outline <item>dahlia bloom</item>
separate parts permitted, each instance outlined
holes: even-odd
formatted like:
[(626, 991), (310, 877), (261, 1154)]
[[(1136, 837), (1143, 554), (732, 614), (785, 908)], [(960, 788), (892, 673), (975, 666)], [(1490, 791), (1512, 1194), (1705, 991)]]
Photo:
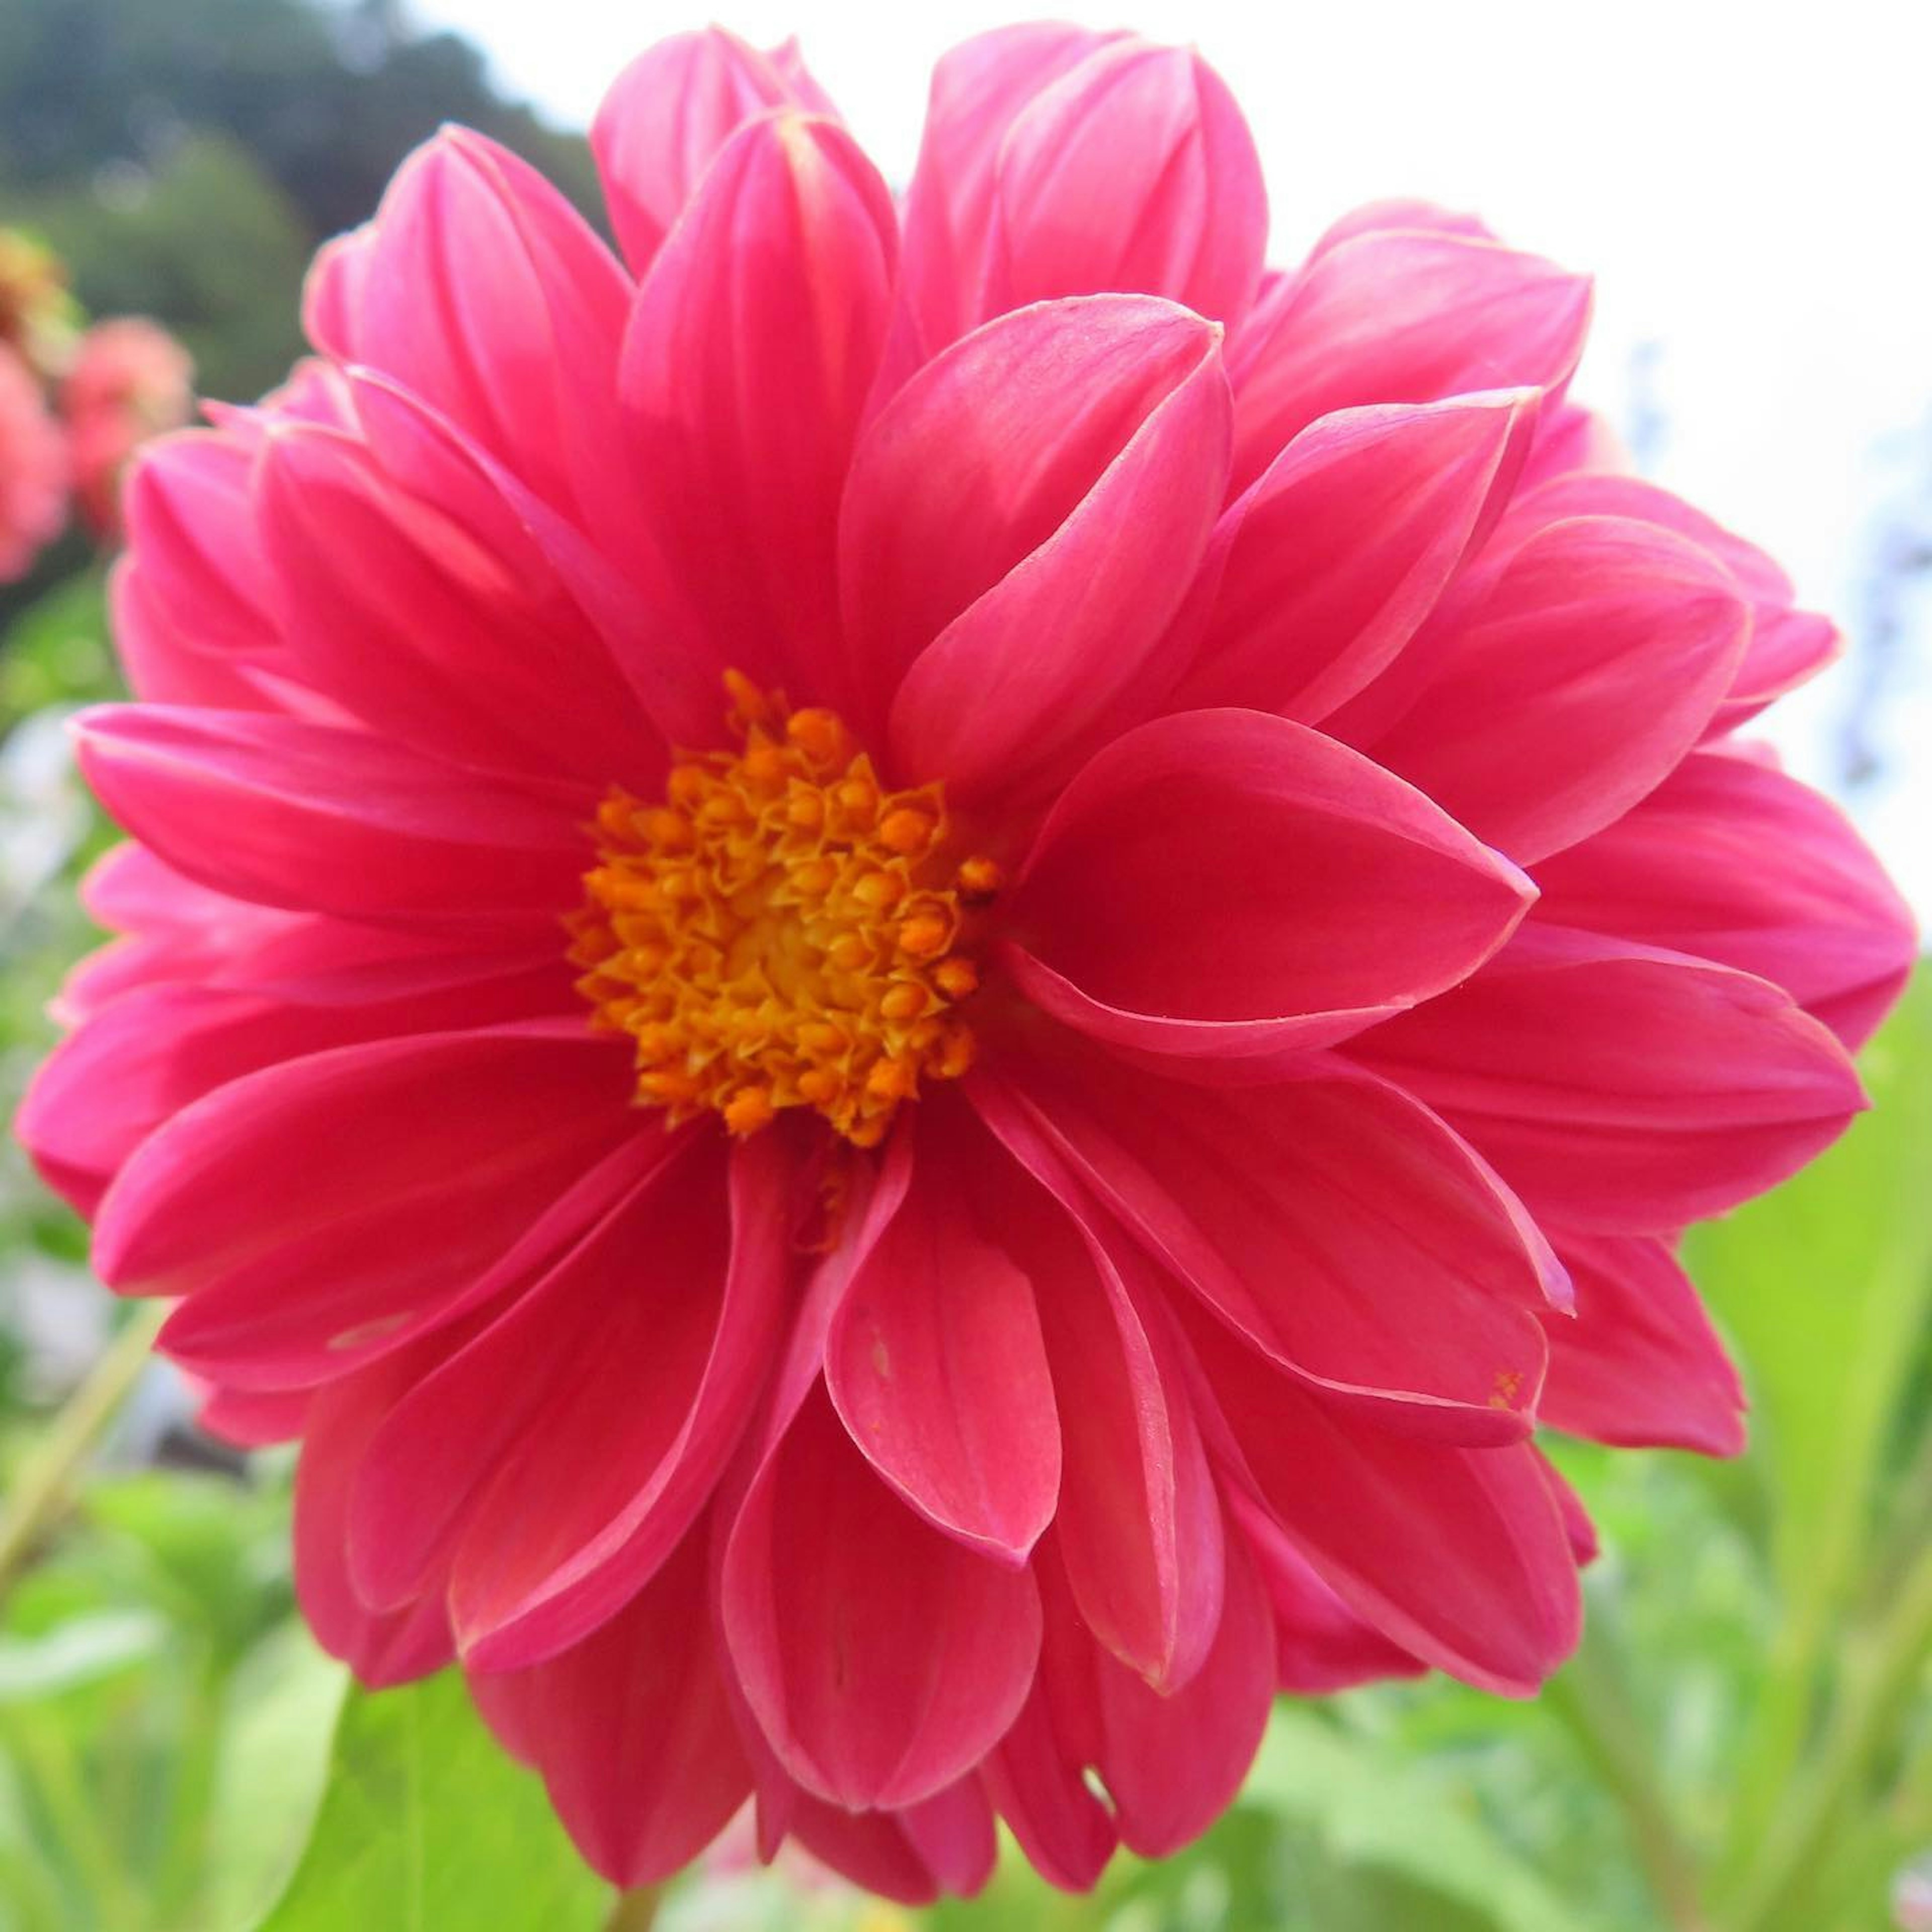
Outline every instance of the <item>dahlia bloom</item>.
[(158, 324), (140, 317), (125, 316), (96, 324), (83, 334), (60, 391), (61, 408), (69, 436), (76, 498), (84, 519), (98, 538), (111, 538), (118, 530), (118, 494), (122, 472), (135, 448), (152, 436), (182, 427), (191, 414), (193, 362), (182, 344)]
[(1055, 26), (977, 39), (942, 63), (916, 175), (898, 205), (796, 59), (709, 32), (661, 45), (619, 79), (593, 131), (620, 258), (525, 165), (470, 132), (445, 132), (405, 163), (372, 223), (322, 252), (306, 304), (316, 355), (276, 396), (153, 446), (136, 466), (114, 603), (136, 700), (80, 721), (82, 766), (130, 838), (86, 889), (115, 942), (79, 970), (22, 1129), (46, 1178), (94, 1221), (98, 1265), (119, 1290), (177, 1298), (163, 1346), (208, 1388), (207, 1422), (243, 1442), (298, 1438), (297, 1582), (317, 1636), (375, 1684), (462, 1663), (488, 1721), (542, 1777), (587, 1858), (627, 1885), (674, 1871), (751, 1798), (766, 1853), (789, 1836), (868, 1887), (910, 1900), (982, 1882), (1000, 1818), (1052, 1880), (1090, 1885), (1118, 1844), (1157, 1856), (1199, 1833), (1237, 1791), (1274, 1696), (1429, 1668), (1528, 1695), (1573, 1646), (1590, 1528), (1532, 1440), (1538, 1421), (1610, 1442), (1738, 1447), (1738, 1384), (1672, 1254), (1680, 1230), (1774, 1184), (1833, 1138), (1862, 1101), (1849, 1057), (1899, 990), (1913, 943), (1900, 902), (1841, 817), (1733, 734), (1835, 648), (1767, 557), (1673, 497), (1621, 472), (1600, 428), (1564, 397), (1587, 322), (1586, 285), (1456, 214), (1405, 202), (1346, 216), (1298, 268), (1270, 270), (1255, 150), (1223, 83), (1192, 53)]
[(21, 358), (0, 342), (0, 584), (24, 575), (40, 550), (58, 534), (65, 521), (68, 472), (66, 448), (58, 424), (46, 410), (39, 385)]

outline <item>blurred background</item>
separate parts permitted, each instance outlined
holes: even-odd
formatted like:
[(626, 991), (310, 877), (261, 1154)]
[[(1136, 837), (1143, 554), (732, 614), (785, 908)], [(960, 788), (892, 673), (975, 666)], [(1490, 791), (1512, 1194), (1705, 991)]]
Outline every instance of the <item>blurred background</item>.
[[(1922, 980), (1867, 1067), (1880, 1106), (1823, 1162), (1776, 1197), (1695, 1237), (1690, 1258), (1752, 1389), (1754, 1447), (1738, 1463), (1553, 1444), (1604, 1532), (1584, 1652), (1537, 1704), (1512, 1706), (1438, 1681), (1282, 1707), (1243, 1803), (1200, 1847), (1156, 1870), (1123, 1863), (1090, 1900), (1052, 1896), (1009, 1858), (987, 1900), (920, 1916), (864, 1901), (802, 1868), (763, 1874), (729, 1845), (662, 1904), (664, 1928), (1016, 1926), (1151, 1932), (1843, 1932), (1932, 1924), (1932, 994)], [(1599, 276), (1599, 323), (1576, 392), (1612, 416), (1646, 472), (1771, 550), (1850, 639), (1846, 662), (1766, 722), (1788, 763), (1840, 799), (1878, 844), (1924, 916), (1932, 888), (1932, 267), (1922, 125), (1932, 8), (1849, 0), (1830, 9), (1644, 0), (1582, 10), (1515, 0), (1304, 9), (1126, 0), (1053, 10), (1198, 44), (1230, 79), (1256, 128), (1286, 260), (1349, 205), (1398, 194), (1478, 209), (1509, 238)], [(296, 353), (298, 283), (316, 243), (368, 214), (400, 157), (445, 119), (476, 126), (533, 160), (600, 220), (583, 127), (623, 61), (701, 12), (563, 0), (0, 0), (0, 1086), (10, 1106), (52, 1034), (44, 1004), (92, 934), (72, 883), (108, 838), (68, 762), (63, 716), (118, 688), (101, 608), (116, 475), (134, 446), (203, 397), (245, 400), (277, 382)], [(0, 1165), (0, 1932), (298, 1932), (308, 1927), (590, 1929), (644, 1922), (578, 1868), (526, 1777), (496, 1756), (448, 1684), (362, 1698), (294, 1622), (286, 1556), (286, 1460), (231, 1456), (190, 1432), (180, 1392), (86, 1272), (83, 1231), (35, 1184), (9, 1138)], [(986, 0), (932, 0), (917, 8), (743, 0), (725, 23), (762, 44), (799, 33), (813, 68), (895, 182), (910, 173), (932, 61), (952, 41), (1020, 14)], [(53, 421), (71, 441), (76, 490), (34, 482)]]

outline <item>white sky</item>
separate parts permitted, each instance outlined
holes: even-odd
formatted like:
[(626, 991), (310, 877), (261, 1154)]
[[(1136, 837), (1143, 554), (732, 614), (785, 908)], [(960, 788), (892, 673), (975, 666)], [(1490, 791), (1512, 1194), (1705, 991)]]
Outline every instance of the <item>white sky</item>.
[[(1040, 10), (1197, 45), (1229, 80), (1255, 128), (1271, 194), (1277, 260), (1288, 260), (1342, 209), (1377, 196), (1410, 194), (1478, 211), (1510, 240), (1597, 274), (1598, 322), (1577, 392), (1630, 426), (1634, 352), (1657, 344), (1646, 387), (1668, 426), (1649, 472), (1777, 554), (1809, 602), (1852, 627), (1875, 517), (1916, 490), (1920, 517), (1932, 520), (1932, 0), (1123, 0), (1097, 7), (1074, 2)], [(910, 173), (932, 61), (953, 41), (1032, 11), (974, 0), (880, 7), (839, 0), (737, 0), (716, 17), (760, 44), (798, 34), (809, 62), (892, 181)], [(566, 124), (586, 124), (608, 80), (649, 40), (713, 17), (703, 8), (578, 0), (413, 0), (418, 18), (463, 31), (490, 54), (499, 82)], [(1850, 800), (1928, 922), (1932, 920), (1932, 594), (1919, 596), (1912, 657), (1885, 716), (1888, 779)], [(1844, 668), (1780, 710), (1774, 734), (1805, 776), (1830, 778), (1829, 736), (1858, 674)]]

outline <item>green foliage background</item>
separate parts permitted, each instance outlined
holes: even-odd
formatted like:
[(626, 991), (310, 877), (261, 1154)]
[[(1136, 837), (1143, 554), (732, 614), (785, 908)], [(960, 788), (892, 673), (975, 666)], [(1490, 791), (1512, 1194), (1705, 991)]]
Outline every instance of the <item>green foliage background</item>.
[[(1184, 1932), (1862, 1932), (1888, 1924), (1895, 1875), (1932, 1847), (1932, 983), (1924, 976), (1867, 1060), (1876, 1107), (1823, 1161), (1775, 1196), (1694, 1236), (1691, 1264), (1742, 1364), (1754, 1400), (1754, 1448), (1738, 1463), (1552, 1444), (1604, 1533), (1582, 1652), (1536, 1703), (1506, 1704), (1440, 1680), (1281, 1706), (1242, 1802), (1202, 1844), (1158, 1868), (1122, 1861), (1089, 1899), (1052, 1894), (1011, 1855), (982, 1901), (903, 1915), (792, 1867), (767, 1874), (726, 1859), (676, 1884), (656, 1909), (664, 1932), (886, 1931), (901, 1925)], [(494, 1750), (452, 1678), (373, 1696), (351, 1689), (295, 1618), (288, 1570), (286, 1457), (225, 1460), (145, 1422), (161, 1390), (133, 1336), (121, 1346), (132, 1396), (32, 1537), (10, 1553), (0, 1509), (0, 1932), (584, 1932), (646, 1922), (578, 1863), (532, 1779)], [(296, 290), (314, 240), (365, 214), (398, 157), (445, 116), (484, 127), (589, 196), (584, 148), (492, 94), (473, 52), (448, 36), (417, 39), (384, 4), (326, 9), (301, 0), (6, 0), (0, 8), (0, 222), (29, 220), (67, 254), (90, 307), (159, 314), (190, 341), (210, 393), (244, 397), (275, 381), (293, 351)], [(0, 617), (0, 1087), (10, 1102), (51, 1034), (44, 1004), (90, 934), (71, 886), (106, 836), (58, 750), (61, 712), (113, 688), (98, 569), (65, 550)], [(33, 1181), (10, 1139), (0, 1153), (0, 1483), (13, 1497), (43, 1492), (74, 1420), (74, 1365), (50, 1361), (37, 1306), (110, 1314), (86, 1275), (82, 1231)]]

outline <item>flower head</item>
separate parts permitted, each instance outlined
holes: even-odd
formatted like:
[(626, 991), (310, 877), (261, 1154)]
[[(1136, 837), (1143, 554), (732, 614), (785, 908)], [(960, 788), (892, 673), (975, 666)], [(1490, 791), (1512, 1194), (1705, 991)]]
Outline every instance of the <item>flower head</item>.
[(1732, 734), (1835, 648), (1762, 554), (1608, 459), (1601, 430), (1565, 396), (1588, 310), (1580, 280), (1420, 204), (1359, 211), (1293, 269), (1268, 269), (1260, 171), (1227, 89), (1192, 53), (1042, 26), (987, 35), (941, 64), (918, 172), (899, 207), (797, 61), (712, 32), (668, 41), (620, 77), (593, 131), (622, 260), (521, 162), (460, 130), (407, 161), (370, 224), (323, 251), (308, 293), (314, 361), (273, 398), (152, 446), (135, 467), (115, 606), (137, 701), (82, 721), (82, 765), (131, 838), (90, 883), (92, 909), (122, 937), (81, 969), (22, 1126), (46, 1174), (94, 1219), (99, 1267), (123, 1291), (179, 1297), (164, 1345), (210, 1388), (208, 1423), (245, 1442), (298, 1438), (297, 1580), (321, 1640), (377, 1684), (461, 1662), (505, 1744), (538, 1766), (586, 1856), (625, 1883), (675, 1870), (752, 1798), (765, 1850), (789, 1836), (877, 1891), (914, 1899), (984, 1880), (998, 1815), (1056, 1882), (1090, 1884), (1118, 1844), (1158, 1855), (1203, 1829), (1244, 1776), (1272, 1695), (1436, 1666), (1504, 1694), (1529, 1693), (1573, 1645), (1589, 1526), (1532, 1440), (1538, 1420), (1611, 1442), (1737, 1447), (1738, 1388), (1672, 1254), (1678, 1230), (1771, 1186), (1829, 1142), (1862, 1101), (1847, 1054), (1896, 994), (1912, 944), (1898, 898), (1843, 820)]
[(41, 550), (58, 534), (65, 521), (68, 470), (66, 448), (58, 425), (46, 408), (38, 383), (20, 358), (0, 341), (0, 584), (23, 576)]

